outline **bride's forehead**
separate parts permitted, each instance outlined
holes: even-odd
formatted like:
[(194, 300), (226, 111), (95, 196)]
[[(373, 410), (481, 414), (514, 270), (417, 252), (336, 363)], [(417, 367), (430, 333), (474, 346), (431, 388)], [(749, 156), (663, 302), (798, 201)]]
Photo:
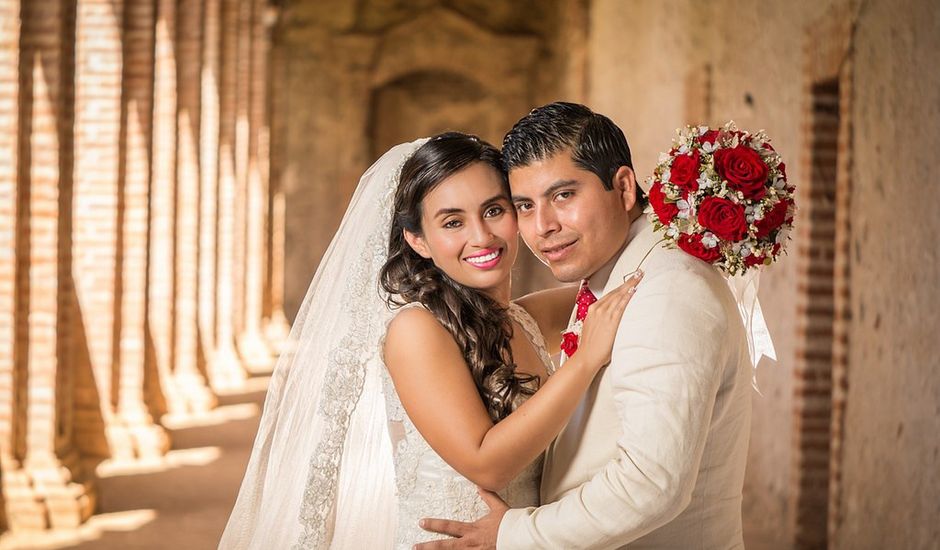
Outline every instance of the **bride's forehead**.
[(481, 163), (476, 163), (444, 179), (427, 193), (422, 201), (425, 206), (446, 207), (448, 202), (465, 206), (483, 204), (496, 196), (505, 194), (505, 188), (502, 182), (500, 174), (493, 168)]

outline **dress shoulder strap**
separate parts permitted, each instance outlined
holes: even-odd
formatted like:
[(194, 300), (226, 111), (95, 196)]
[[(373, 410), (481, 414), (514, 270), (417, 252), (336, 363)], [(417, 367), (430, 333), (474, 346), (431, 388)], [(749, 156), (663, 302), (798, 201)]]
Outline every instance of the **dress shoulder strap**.
[(524, 307), (514, 302), (510, 302), (509, 309), (510, 317), (522, 327), (528, 339), (537, 352), (545, 367), (548, 374), (550, 375), (554, 373), (555, 368), (548, 352), (546, 343), (543, 335), (536, 321), (528, 312)]

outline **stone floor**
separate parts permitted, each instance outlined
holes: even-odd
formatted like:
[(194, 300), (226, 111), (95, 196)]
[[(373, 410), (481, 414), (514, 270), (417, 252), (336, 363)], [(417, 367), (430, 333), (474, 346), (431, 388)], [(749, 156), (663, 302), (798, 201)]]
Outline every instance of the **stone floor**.
[[(174, 447), (160, 463), (127, 465), (104, 463), (98, 468), (100, 501), (98, 513), (79, 529), (39, 534), (6, 534), (0, 537), (0, 550), (50, 549), (63, 550), (192, 550), (215, 549), (235, 499), (256, 432), (265, 393), (267, 378), (254, 378), (244, 393), (221, 396), (219, 408), (197, 421), (168, 423)], [(748, 550), (788, 550), (784, 542), (745, 526)]]
[(103, 463), (99, 468), (99, 512), (79, 529), (45, 534), (6, 534), (0, 538), (0, 550), (28, 549), (121, 550), (195, 550), (216, 548), (234, 501), (250, 452), (260, 415), (267, 378), (251, 379), (246, 393), (220, 396), (220, 407), (197, 421), (168, 423), (174, 447), (160, 463), (127, 465)]

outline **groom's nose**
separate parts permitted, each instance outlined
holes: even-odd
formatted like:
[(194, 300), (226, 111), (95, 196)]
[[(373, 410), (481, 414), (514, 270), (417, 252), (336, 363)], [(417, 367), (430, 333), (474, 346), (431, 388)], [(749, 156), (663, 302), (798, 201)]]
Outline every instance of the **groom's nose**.
[(544, 237), (556, 232), (560, 229), (560, 224), (553, 208), (549, 207), (544, 207), (542, 208), (537, 208), (535, 212), (535, 228), (539, 237)]

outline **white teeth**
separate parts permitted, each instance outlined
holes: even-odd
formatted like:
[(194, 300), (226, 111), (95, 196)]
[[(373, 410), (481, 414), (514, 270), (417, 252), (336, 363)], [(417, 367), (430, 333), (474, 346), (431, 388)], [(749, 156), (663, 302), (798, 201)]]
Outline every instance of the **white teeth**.
[(476, 264), (480, 264), (488, 262), (493, 260), (499, 256), (500, 252), (498, 250), (487, 255), (469, 258), (467, 258), (467, 261)]

